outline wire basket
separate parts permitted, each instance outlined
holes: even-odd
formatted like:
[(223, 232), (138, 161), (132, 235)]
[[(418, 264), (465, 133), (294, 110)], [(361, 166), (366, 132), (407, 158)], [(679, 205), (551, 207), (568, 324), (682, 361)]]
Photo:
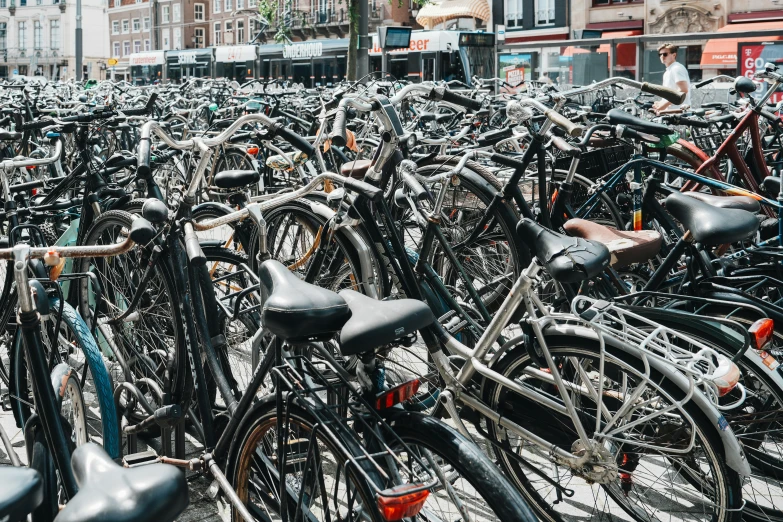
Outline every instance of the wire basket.
[[(596, 148), (582, 154), (577, 169), (577, 173), (590, 179), (597, 179), (609, 173), (630, 161), (634, 153), (633, 145), (625, 143), (619, 142), (617, 144), (608, 147)], [(566, 156), (562, 156), (556, 159), (556, 168), (562, 170), (568, 170), (571, 163), (571, 158)]]

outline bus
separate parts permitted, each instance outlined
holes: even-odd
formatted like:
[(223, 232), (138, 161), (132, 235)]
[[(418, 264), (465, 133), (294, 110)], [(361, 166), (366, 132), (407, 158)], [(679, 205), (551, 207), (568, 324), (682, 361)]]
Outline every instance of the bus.
[[(348, 38), (336, 39), (319, 39), (284, 44), (221, 46), (212, 48), (162, 51), (134, 55), (131, 66), (132, 82), (144, 85), (153, 80), (180, 82), (192, 77), (228, 78), (242, 83), (252, 79), (270, 80), (275, 79), (301, 84), (308, 88), (332, 85), (346, 79)], [(393, 78), (415, 82), (441, 80), (457, 80), (472, 86), (472, 77), (495, 78), (495, 34), (477, 31), (435, 31), (419, 30), (412, 32), (410, 47), (387, 51), (387, 71)], [(381, 72), (383, 51), (377, 46), (377, 34), (369, 51), (371, 72)]]

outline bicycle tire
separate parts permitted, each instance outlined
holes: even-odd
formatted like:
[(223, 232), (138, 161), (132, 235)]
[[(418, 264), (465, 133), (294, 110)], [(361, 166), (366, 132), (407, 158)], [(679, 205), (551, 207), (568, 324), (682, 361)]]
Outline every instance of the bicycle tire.
[[(697, 512), (706, 505), (719, 506), (716, 513), (709, 511), (704, 516), (713, 522), (737, 522), (741, 519), (742, 491), (740, 476), (725, 464), (723, 448), (717, 429), (692, 402), (685, 403), (685, 409), (693, 422), (697, 436), (709, 459), (709, 470), (714, 474), (713, 483), (717, 485), (718, 493), (701, 503), (695, 501), (695, 494), (687, 499)], [(548, 409), (549, 415), (525, 408), (532, 401), (520, 401), (518, 396), (510, 396), (502, 391), (503, 387), (487, 380), (483, 386), (483, 396), (485, 403), (499, 413), (528, 428), (544, 429), (548, 426), (546, 419), (553, 419), (549, 426), (550, 438), (555, 433), (563, 436), (561, 443), (573, 440), (571, 421), (564, 422)], [(546, 500), (532, 484), (529, 477), (538, 476), (502, 451), (494, 450), (495, 457), (508, 478), (515, 484), (541, 520), (552, 522), (564, 521), (563, 514), (553, 506), (560, 505), (559, 509), (576, 509), (576, 503), (557, 495), (550, 497), (551, 486), (542, 480), (540, 490), (552, 500)], [(632, 511), (623, 501), (619, 476), (606, 486), (599, 486), (607, 496), (599, 501), (588, 480), (576, 485), (577, 472), (563, 479), (571, 490), (579, 487), (580, 499), (592, 498), (593, 504), (593, 516), (583, 512), (580, 517), (586, 520), (603, 517), (610, 509), (619, 514), (625, 514), (636, 520), (641, 520), (640, 510)], [(550, 353), (565, 360), (569, 357), (594, 358), (600, 351), (598, 341), (572, 336), (552, 336), (547, 339)], [(494, 369), (507, 378), (515, 378), (523, 364), (536, 364), (523, 345), (507, 353), (498, 363)], [(653, 370), (649, 380), (676, 398), (684, 396), (682, 391)], [(487, 420), (487, 431), (494, 444), (517, 444), (503, 436), (504, 431), (493, 422)], [(619, 352), (607, 345), (607, 353), (614, 354), (627, 368), (636, 369), (644, 364), (639, 360), (633, 360), (626, 352)], [(577, 406), (580, 415), (584, 415), (583, 424), (588, 430), (595, 426), (594, 416), (586, 413), (584, 407)], [(639, 494), (633, 487), (634, 478), (642, 482), (647, 475), (635, 473), (635, 466), (630, 473), (631, 489), (624, 495)], [(536, 423), (530, 424), (519, 416), (535, 414)], [(676, 489), (666, 488), (673, 494), (683, 494), (683, 485), (679, 483)], [(661, 498), (670, 499), (665, 495), (658, 495), (656, 489), (654, 497), (659, 501), (658, 507), (664, 508)], [(623, 455), (629, 455), (629, 462), (641, 453), (624, 450)], [(650, 488), (635, 487), (646, 495)], [(537, 456), (529, 452), (528, 460)], [(606, 367), (612, 369), (612, 364), (617, 364), (608, 362)], [(568, 475), (569, 470), (563, 466), (562, 470)], [(555, 476), (560, 477), (559, 469)]]

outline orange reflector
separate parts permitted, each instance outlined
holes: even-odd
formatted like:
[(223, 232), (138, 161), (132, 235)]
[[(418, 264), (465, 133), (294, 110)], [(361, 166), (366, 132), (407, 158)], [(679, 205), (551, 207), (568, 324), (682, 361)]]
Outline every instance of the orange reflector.
[(29, 170), (35, 170), (36, 166), (27, 166), (26, 169)]
[(429, 495), (429, 491), (425, 489), (414, 493), (404, 494), (404, 491), (422, 487), (421, 485), (415, 484), (397, 486), (381, 493), (377, 500), (377, 504), (382, 515), (387, 522), (394, 522), (402, 520), (403, 518), (414, 517), (419, 513)]
[(774, 321), (768, 318), (756, 320), (748, 331), (750, 336), (752, 347), (757, 350), (762, 350), (767, 343), (771, 340), (774, 330)]
[(258, 154), (259, 150), (259, 148), (257, 147), (251, 147), (247, 149), (247, 153), (251, 155), (255, 155)]
[(420, 382), (417, 378), (394, 387), (378, 395), (376, 399), (376, 409), (380, 410), (390, 408), (409, 399), (416, 394), (420, 386)]

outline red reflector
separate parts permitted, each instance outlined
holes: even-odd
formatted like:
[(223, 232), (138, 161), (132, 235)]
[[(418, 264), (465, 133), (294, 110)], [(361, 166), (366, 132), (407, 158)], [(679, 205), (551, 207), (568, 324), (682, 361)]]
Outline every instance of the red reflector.
[(766, 344), (770, 341), (774, 332), (774, 320), (767, 318), (757, 320), (748, 330), (753, 348), (757, 350), (762, 350)]
[(35, 170), (36, 167), (34, 166), (27, 166), (26, 169), (29, 170)]
[(257, 147), (251, 147), (247, 149), (247, 153), (251, 155), (255, 155), (258, 154), (259, 150), (259, 148)]
[(393, 407), (395, 405), (406, 401), (416, 394), (420, 386), (420, 382), (417, 378), (394, 387), (378, 395), (376, 399), (376, 410), (385, 409)]
[(393, 522), (402, 520), (403, 518), (414, 517), (419, 513), (429, 494), (427, 489), (405, 495), (404, 491), (418, 488), (422, 485), (412, 484), (399, 486), (383, 492), (378, 498), (377, 503), (382, 515), (387, 522)]
[(38, 190), (37, 188), (33, 188), (31, 191), (31, 194), (34, 196), (38, 194)]

